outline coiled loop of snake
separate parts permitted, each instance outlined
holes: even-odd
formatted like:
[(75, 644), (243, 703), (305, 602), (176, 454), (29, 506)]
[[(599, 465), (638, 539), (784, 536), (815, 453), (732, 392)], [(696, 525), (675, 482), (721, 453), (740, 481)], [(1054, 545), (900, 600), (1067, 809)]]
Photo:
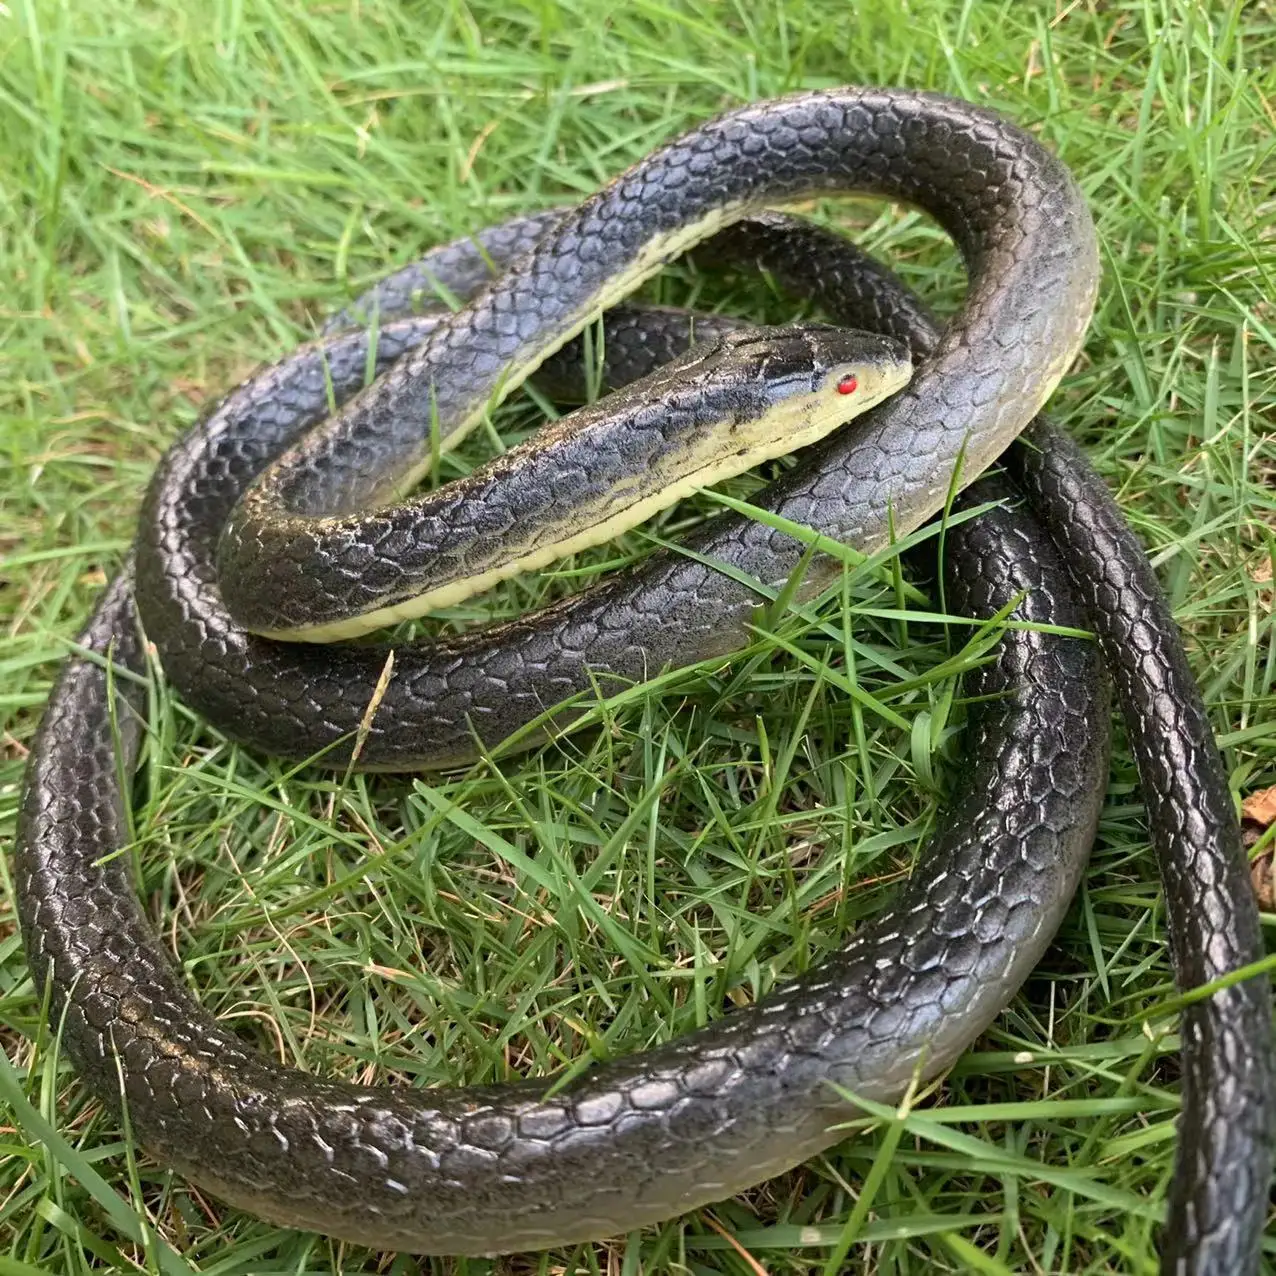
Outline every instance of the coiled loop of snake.
[[(1066, 670), (1070, 693), (1020, 653), (1005, 716), (985, 719), (985, 744), (1028, 730), (1055, 741), (1035, 796), (1048, 850), (1042, 863), (1025, 859), (994, 783), (1011, 778), (995, 764), (974, 776), (953, 849), (958, 870), (924, 880), (881, 925), (856, 937), (842, 954), (749, 1010), (655, 1052), (599, 1067), (559, 1094), (540, 1082), (453, 1092), (369, 1089), (278, 1070), (215, 1025), (179, 985), (111, 854), (124, 837), (117, 742), (131, 771), (140, 725), (115, 711), (101, 670), (90, 661), (71, 662), (51, 701), (31, 759), (17, 862), (25, 939), (37, 979), (50, 978), (68, 1051), (101, 1094), (122, 1078), (133, 1126), (160, 1157), (230, 1200), (282, 1221), (377, 1245), (476, 1253), (610, 1234), (709, 1201), (802, 1159), (834, 1138), (828, 1127), (847, 1108), (832, 1081), (874, 1098), (897, 1094), (919, 1067), (924, 1076), (946, 1066), (1014, 990), (1060, 918), (1093, 827), (1103, 741), (1090, 731), (1103, 706), (1089, 695), (1076, 729), (1087, 733), (1069, 770), (1064, 713), (1029, 724), (1031, 690), (1048, 684), (1072, 694), (1095, 686), (1094, 667), (1047, 644), (1043, 660)], [(635, 286), (670, 255), (763, 203), (821, 191), (871, 191), (923, 205), (962, 248), (971, 276), (965, 307), (901, 396), (814, 450), (770, 489), (762, 503), (796, 522), (869, 550), (935, 512), (960, 461), (973, 478), (1037, 411), (1077, 351), (1096, 291), (1097, 265), (1091, 220), (1068, 172), (1028, 136), (986, 110), (909, 91), (836, 90), (732, 112), (656, 153), (554, 226), (499, 280), (458, 313), (426, 330), (410, 322), (382, 330), (376, 357), (392, 367), (335, 418), (302, 436), (323, 415), (329, 381), (340, 397), (357, 388), (366, 350), (362, 334), (332, 339), (322, 360), (304, 352), (240, 390), (167, 457), (150, 491), (136, 548), (137, 599), (170, 681), (202, 712), (232, 735), (290, 756), (324, 749), (341, 762), (375, 688), (385, 652), (355, 647), (325, 652), (257, 639), (234, 624), (220, 602), (212, 545), (234, 500), (281, 449), (290, 449), (288, 494), (301, 518), (313, 518), (316, 562), (330, 552), (327, 521), (412, 473), (432, 428), (463, 428), (618, 295)], [(786, 580), (802, 547), (759, 522), (716, 518), (690, 541), (695, 556), (657, 555), (636, 572), (517, 625), (401, 654), (370, 730), (359, 739), (361, 765), (445, 765), (473, 756), (474, 736), (491, 745), (598, 676), (635, 681), (662, 667), (730, 652), (744, 642), (757, 595), (739, 577), (755, 577), (765, 592)], [(128, 669), (144, 668), (128, 571), (109, 590), (84, 640)], [(1035, 545), (1006, 571), (1013, 590), (1058, 577)], [(1246, 1222), (1230, 1238), (1232, 1253), (1253, 1245)], [(125, 681), (116, 691), (125, 710), (141, 707)], [(972, 589), (972, 607), (995, 603), (995, 590)], [(817, 561), (808, 588), (831, 576)]]

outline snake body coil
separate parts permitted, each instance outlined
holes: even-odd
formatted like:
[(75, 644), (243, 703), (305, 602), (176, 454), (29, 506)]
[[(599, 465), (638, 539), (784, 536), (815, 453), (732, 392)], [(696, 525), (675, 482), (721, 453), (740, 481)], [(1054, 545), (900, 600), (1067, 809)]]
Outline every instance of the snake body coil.
[[(486, 247), (510, 268), (454, 316), (387, 322), (377, 336), (378, 380), (361, 392), (368, 336), (350, 331), (297, 354), (236, 391), (168, 454), (149, 491), (133, 560), (107, 591), (82, 642), (123, 670), (112, 682), (94, 659), (71, 659), (54, 691), (30, 761), (15, 864), (23, 931), (37, 985), (52, 984), (52, 1017), (76, 1066), (101, 1095), (126, 1101), (134, 1130), (159, 1157), (229, 1199), (268, 1217), (379, 1246), (477, 1254), (612, 1234), (727, 1195), (833, 1142), (829, 1127), (852, 1110), (834, 1085), (884, 1100), (948, 1065), (1014, 992), (1054, 933), (1085, 860), (1106, 773), (1106, 691), (1089, 644), (1032, 633), (1008, 634), (996, 664), (980, 672), (971, 727), (978, 760), (926, 859), (894, 908), (815, 970), (763, 1001), (657, 1050), (598, 1067), (559, 1090), (539, 1081), (456, 1091), (366, 1088), (289, 1072), (248, 1050), (193, 1002), (143, 918), (117, 850), (126, 842), (125, 791), (140, 746), (144, 698), (128, 677), (146, 670), (138, 613), (174, 687), (228, 734), (280, 754), (348, 761), (357, 736), (361, 766), (438, 766), (462, 762), (601, 678), (605, 688), (740, 647), (761, 589), (782, 586), (803, 548), (762, 523), (720, 516), (689, 539), (694, 556), (660, 554), (605, 586), (501, 629), (396, 652), (395, 675), (381, 693), (384, 647), (320, 649), (254, 637), (228, 615), (216, 565), (256, 539), (252, 492), (273, 491), (304, 526), (276, 593), (286, 609), (307, 579), (319, 612), (355, 579), (392, 580), (395, 547), (413, 536), (412, 506), (378, 509), (379, 539), (346, 564), (353, 511), (418, 477), (432, 436), (465, 433), (483, 411), (668, 258), (736, 222), (737, 247), (785, 257), (746, 216), (766, 203), (821, 191), (870, 191), (924, 206), (955, 237), (970, 270), (967, 303), (937, 342), (925, 313), (870, 266), (849, 266), (821, 297), (835, 319), (872, 325), (928, 353), (903, 393), (811, 450), (763, 495), (763, 507), (869, 551), (941, 507), (957, 466), (972, 479), (1029, 423), (1077, 352), (1094, 299), (1098, 267), (1090, 219), (1067, 171), (1028, 136), (992, 113), (926, 93), (842, 89), (737, 110), (657, 152), (572, 212), (491, 234)], [(1180, 977), (1192, 985), (1234, 970), (1259, 953), (1257, 922), (1209, 727), (1149, 568), (1082, 458), (1041, 424), (1010, 466), (1070, 549), (1066, 567), (1033, 522), (1003, 509), (950, 532), (955, 605), (988, 616), (1026, 590), (1021, 616), (1096, 628), (1135, 739), (1166, 881)], [(1235, 1273), (1254, 1266), (1266, 1187), (1271, 1071), (1265, 985), (1253, 980), (1194, 1004), (1185, 1015), (1186, 1113), (1166, 1267)], [(779, 265), (799, 287), (814, 269), (809, 253)], [(434, 261), (483, 281), (475, 253)], [(806, 573), (809, 593), (833, 577), (818, 557)], [(326, 421), (329, 386), (348, 406)], [(1064, 580), (1071, 574), (1087, 606), (1079, 613)], [(383, 600), (374, 591), (358, 605), (375, 618)], [(358, 731), (373, 695), (381, 697), (369, 730)]]

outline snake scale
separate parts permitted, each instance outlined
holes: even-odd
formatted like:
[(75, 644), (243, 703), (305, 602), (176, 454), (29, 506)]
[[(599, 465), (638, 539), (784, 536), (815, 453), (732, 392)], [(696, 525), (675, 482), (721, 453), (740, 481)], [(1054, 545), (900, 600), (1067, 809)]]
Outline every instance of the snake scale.
[[(29, 760), (14, 861), (21, 922), (32, 973), (70, 1060), (98, 1095), (127, 1107), (133, 1131), (160, 1160), (260, 1216), (373, 1245), (429, 1252), (488, 1253), (596, 1238), (669, 1217), (780, 1172), (837, 1139), (829, 1127), (855, 1110), (835, 1087), (887, 1101), (949, 1065), (1008, 1001), (1051, 939), (1083, 869), (1106, 779), (1108, 686), (1097, 653), (1111, 674), (1135, 753), (1162, 873), (1178, 982), (1189, 989), (1239, 969), (1263, 951), (1232, 805), (1203, 705), (1150, 566), (1082, 452), (1036, 415), (1078, 351), (1097, 291), (1097, 252), (1089, 214), (1069, 172), (1027, 134), (989, 110), (919, 91), (842, 88), (735, 109), (654, 153), (575, 209), (519, 222), (433, 254), (377, 289), (376, 379), (364, 389), (370, 335), (362, 325), (333, 331), (236, 389), (168, 453), (149, 489), (132, 555), (105, 593), (52, 693)], [(226, 526), (253, 485), (275, 485), (299, 510), (317, 567), (339, 548), (326, 531), (421, 471), (424, 440), (472, 421), (558, 350), (674, 255), (697, 246), (771, 268), (786, 285), (815, 295), (832, 318), (909, 341), (919, 361), (904, 391), (809, 450), (758, 498), (763, 507), (869, 552), (942, 508), (955, 472), (973, 480), (1027, 427), (1002, 468), (962, 498), (1003, 503), (946, 534), (947, 601), (959, 613), (986, 617), (1013, 603), (1022, 618), (1091, 627), (1098, 644), (1025, 629), (1007, 632), (995, 661), (970, 676), (970, 766), (916, 871), (891, 908), (807, 974), (686, 1038), (592, 1068), (563, 1087), (541, 1079), (455, 1090), (362, 1087), (287, 1070), (249, 1049), (194, 1001), (142, 913), (126, 865), (128, 786), (144, 739), (148, 639), (179, 694), (228, 735), (267, 751), (345, 764), (385, 663), (385, 646), (281, 643), (247, 632), (227, 611), (216, 574)], [(458, 765), (594, 683), (616, 687), (742, 647), (762, 588), (781, 587), (802, 560), (803, 546), (762, 522), (727, 514), (708, 520), (685, 542), (693, 554), (661, 552), (604, 584), (507, 626), (396, 651), (395, 671), (359, 744), (358, 764), (389, 769)], [(1270, 1171), (1272, 1065), (1267, 981), (1252, 977), (1192, 1002), (1183, 1013), (1184, 1111), (1162, 1259), (1166, 1272), (1255, 1271)], [(756, 214), (768, 204), (853, 190), (924, 208), (958, 243), (970, 275), (965, 305), (942, 332), (889, 274), (819, 233)], [(608, 360), (657, 363), (693, 334), (647, 339), (651, 317), (619, 308), (607, 320)], [(418, 287), (444, 281), (469, 301), (453, 314), (400, 318)], [(835, 567), (820, 555), (805, 564), (805, 597), (834, 580)], [(381, 527), (407, 530), (411, 504), (380, 508)]]

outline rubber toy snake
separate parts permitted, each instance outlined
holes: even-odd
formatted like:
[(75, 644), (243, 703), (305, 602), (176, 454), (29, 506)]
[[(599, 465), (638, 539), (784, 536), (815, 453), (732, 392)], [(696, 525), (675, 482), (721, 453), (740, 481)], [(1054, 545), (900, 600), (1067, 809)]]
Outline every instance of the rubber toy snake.
[[(147, 493), (136, 542), (59, 677), (29, 758), (15, 857), (19, 913), (33, 978), (74, 1067), (161, 1162), (258, 1216), (382, 1248), (475, 1255), (591, 1240), (669, 1218), (783, 1171), (836, 1141), (854, 1094), (887, 1102), (948, 1067), (1008, 1002), (1054, 935), (1085, 865), (1107, 779), (1109, 677), (1126, 720), (1161, 870), (1179, 985), (1196, 989), (1261, 957), (1261, 936), (1225, 775), (1179, 637), (1146, 558), (1080, 451), (1037, 415), (1080, 349), (1100, 282), (1095, 230), (1074, 178), (1027, 133), (986, 109), (919, 91), (838, 89), (737, 108), (651, 154), (579, 206), (497, 227), (436, 251), (383, 284), (322, 338), (236, 388), (167, 453)], [(273, 754), (384, 769), (455, 767), (591, 687), (616, 688), (745, 646), (758, 603), (802, 570), (800, 598), (816, 598), (841, 568), (764, 521), (727, 513), (705, 521), (683, 544), (550, 608), (497, 628), (395, 650), (394, 675), (382, 686), (385, 645), (330, 643), (439, 606), (614, 534), (695, 488), (801, 446), (801, 456), (757, 498), (760, 507), (870, 554), (944, 509), (956, 481), (992, 510), (950, 528), (944, 557), (950, 609), (1091, 629), (1098, 643), (1027, 627), (1007, 631), (996, 659), (968, 676), (970, 766), (918, 867), (891, 907), (808, 973), (685, 1038), (588, 1069), (565, 1086), (543, 1078), (475, 1088), (364, 1087), (289, 1070), (247, 1047), (195, 1002), (145, 918), (126, 866), (128, 790), (144, 740), (149, 642), (171, 687), (226, 735)], [(1270, 1171), (1272, 1064), (1267, 980), (1254, 977), (1192, 1001), (1183, 1013), (1183, 1117), (1161, 1253), (1167, 1272), (1256, 1271)], [(870, 193), (924, 208), (954, 238), (969, 270), (965, 303), (943, 332), (893, 278), (831, 233), (764, 211), (814, 194)], [(689, 250), (766, 268), (835, 323), (771, 329), (620, 304), (673, 257)], [(579, 396), (579, 335), (603, 316), (606, 395), (466, 478), (422, 496), (411, 491), (432, 463), (529, 376)], [(446, 291), (465, 301), (455, 312), (414, 313), (417, 293)]]

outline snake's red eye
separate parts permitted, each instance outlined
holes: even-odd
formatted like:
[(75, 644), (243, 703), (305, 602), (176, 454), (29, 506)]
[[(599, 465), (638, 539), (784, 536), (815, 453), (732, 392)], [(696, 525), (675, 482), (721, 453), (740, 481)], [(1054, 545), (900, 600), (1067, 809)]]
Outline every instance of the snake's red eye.
[(856, 391), (858, 383), (855, 374), (848, 374), (840, 379), (836, 386), (838, 394), (848, 395)]

